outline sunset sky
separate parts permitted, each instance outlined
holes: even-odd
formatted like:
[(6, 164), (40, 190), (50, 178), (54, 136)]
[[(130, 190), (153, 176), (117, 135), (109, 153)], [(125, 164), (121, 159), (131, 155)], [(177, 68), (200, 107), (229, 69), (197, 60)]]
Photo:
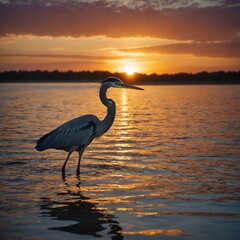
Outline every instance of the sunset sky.
[(0, 0), (0, 71), (11, 70), (75, 70), (103, 70), (133, 73), (134, 72), (151, 73), (166, 73), (212, 71), (224, 70), (225, 71), (240, 70), (240, 0), (234, 0), (158, 0), (77, 0)]

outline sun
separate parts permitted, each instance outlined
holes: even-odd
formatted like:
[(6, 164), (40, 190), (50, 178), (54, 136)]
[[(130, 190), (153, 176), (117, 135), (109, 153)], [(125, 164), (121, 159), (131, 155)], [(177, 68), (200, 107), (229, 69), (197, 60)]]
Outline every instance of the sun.
[(141, 64), (137, 61), (130, 59), (124, 59), (122, 60), (118, 62), (117, 61), (118, 68), (117, 66), (118, 70), (118, 71), (126, 73), (129, 77), (135, 75), (133, 74), (141, 72)]
[(126, 73), (126, 74), (130, 76), (139, 71), (139, 68), (135, 65), (137, 64), (133, 64), (132, 62), (128, 63), (123, 63), (125, 64), (121, 67), (121, 71)]
[(131, 75), (130, 76), (134, 74), (137, 70), (137, 68), (133, 66), (126, 66), (122, 69), (127, 75)]

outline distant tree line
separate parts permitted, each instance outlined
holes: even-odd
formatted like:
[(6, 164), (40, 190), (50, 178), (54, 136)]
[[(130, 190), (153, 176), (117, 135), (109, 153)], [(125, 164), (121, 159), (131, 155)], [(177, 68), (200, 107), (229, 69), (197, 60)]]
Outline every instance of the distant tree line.
[(0, 72), (0, 82), (98, 82), (103, 80), (111, 76), (117, 77), (127, 82), (135, 82), (141, 84), (240, 84), (240, 71), (235, 71), (223, 72), (225, 71), (211, 72), (187, 73), (165, 74), (152, 74), (148, 75), (146, 74), (136, 73), (130, 77), (125, 73), (113, 73), (106, 71), (57, 71), (59, 70), (51, 71), (42, 71), (38, 70), (34, 71), (26, 71), (20, 70), (18, 71), (8, 71)]

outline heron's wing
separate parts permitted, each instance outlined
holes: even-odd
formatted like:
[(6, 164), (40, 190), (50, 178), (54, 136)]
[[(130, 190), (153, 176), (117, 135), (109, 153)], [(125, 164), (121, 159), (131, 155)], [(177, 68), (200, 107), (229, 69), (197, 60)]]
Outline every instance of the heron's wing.
[(49, 148), (64, 149), (68, 150), (72, 147), (76, 146), (81, 146), (88, 145), (96, 135), (97, 128), (100, 122), (96, 116), (92, 115), (84, 115), (84, 116), (74, 119), (61, 125), (49, 133), (45, 135), (37, 141), (36, 149), (41, 151)]

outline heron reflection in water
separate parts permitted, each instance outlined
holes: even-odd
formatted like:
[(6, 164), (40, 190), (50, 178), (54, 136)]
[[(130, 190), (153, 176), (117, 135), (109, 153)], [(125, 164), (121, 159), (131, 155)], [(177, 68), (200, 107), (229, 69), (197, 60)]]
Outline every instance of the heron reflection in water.
[(53, 148), (67, 151), (68, 153), (67, 157), (62, 167), (62, 172), (64, 173), (67, 162), (71, 154), (75, 151), (78, 151), (79, 157), (77, 168), (77, 174), (81, 173), (80, 172), (80, 166), (81, 158), (87, 146), (92, 142), (94, 138), (100, 137), (102, 135), (107, 132), (113, 123), (115, 117), (116, 109), (115, 103), (112, 99), (108, 99), (106, 95), (107, 90), (111, 87), (116, 88), (127, 88), (139, 90), (144, 90), (138, 87), (126, 84), (117, 78), (111, 77), (102, 82), (99, 93), (100, 100), (107, 108), (107, 114), (103, 120), (99, 120), (97, 116), (91, 115), (85, 115), (71, 120), (61, 125), (52, 131), (40, 138), (37, 142), (36, 149), (40, 151)]
[[(119, 222), (115, 218), (115, 216), (107, 212), (107, 210), (98, 209), (98, 202), (94, 203), (92, 199), (83, 195), (81, 191), (81, 182), (79, 176), (81, 175), (76, 175), (78, 182), (74, 189), (71, 183), (69, 185), (66, 177), (63, 173), (62, 177), (64, 185), (64, 190), (57, 194), (57, 196), (47, 197), (41, 198), (40, 207), (42, 211), (41, 215), (45, 217), (51, 217), (51, 219), (58, 220), (64, 222), (57, 226), (47, 228), (50, 230), (54, 230), (77, 234), (86, 236), (87, 235), (100, 238), (102, 239), (104, 232), (102, 231), (106, 231), (109, 238), (116, 240), (122, 240), (123, 238), (121, 233), (122, 229)], [(70, 183), (74, 179), (69, 179)], [(61, 195), (60, 199), (57, 197)]]

